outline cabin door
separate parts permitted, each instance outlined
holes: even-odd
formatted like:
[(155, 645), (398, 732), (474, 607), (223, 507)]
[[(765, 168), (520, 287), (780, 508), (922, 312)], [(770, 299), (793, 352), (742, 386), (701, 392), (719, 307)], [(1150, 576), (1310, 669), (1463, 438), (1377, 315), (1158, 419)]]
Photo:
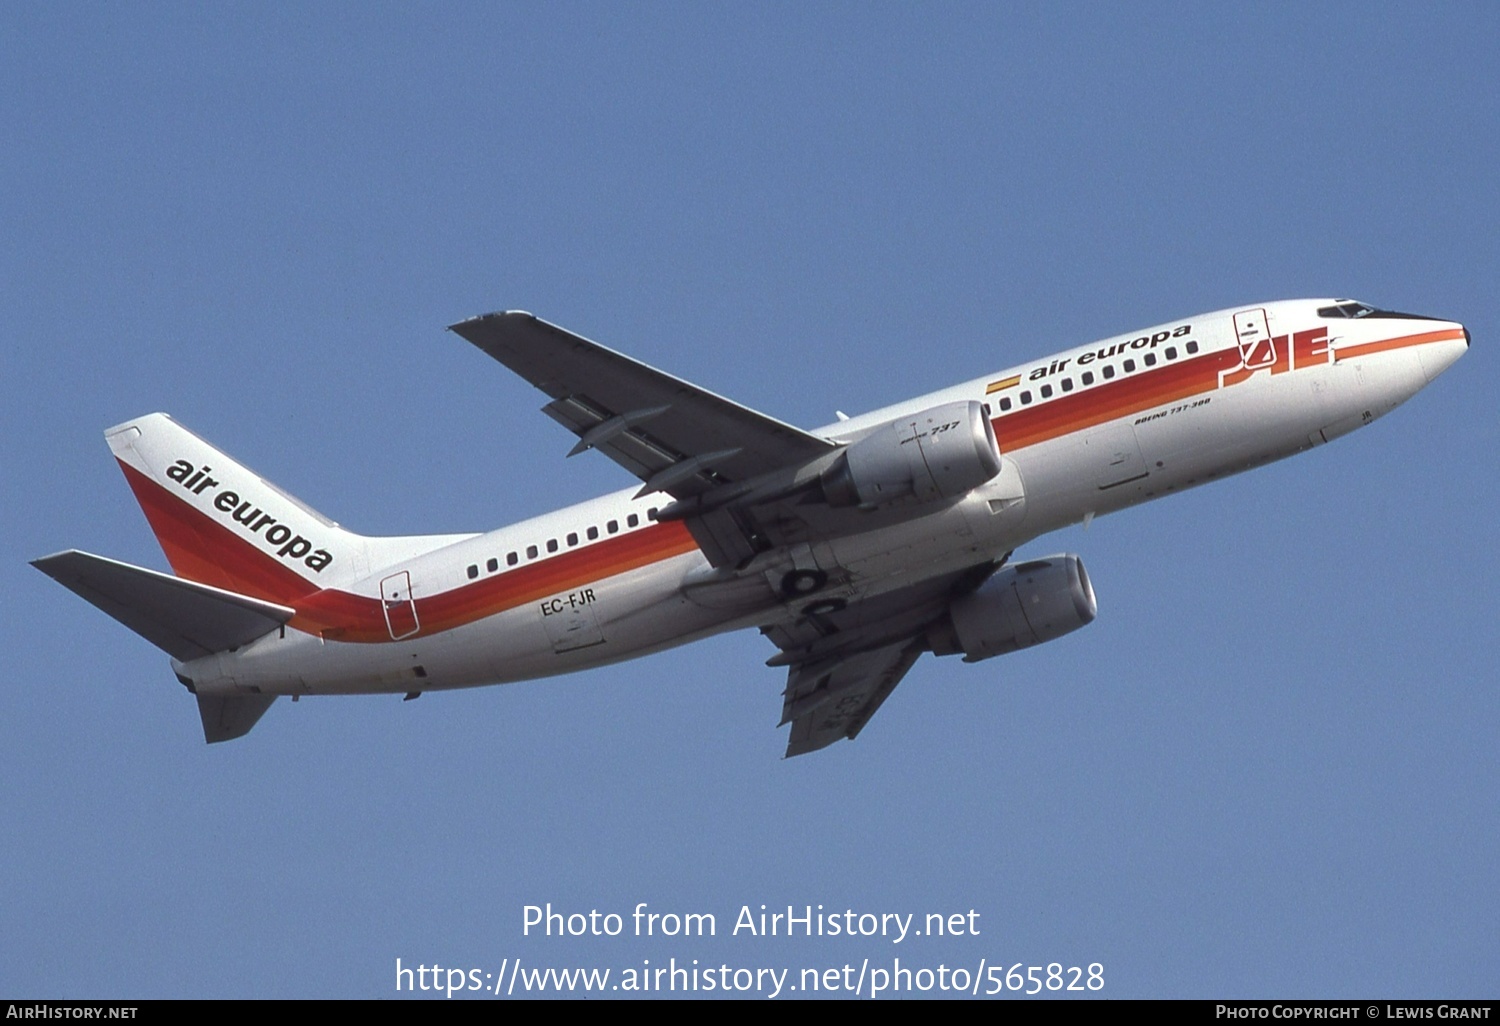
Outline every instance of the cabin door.
[(409, 572), (403, 571), (387, 577), (381, 581), (381, 595), (383, 611), (391, 638), (397, 640), (416, 634), (419, 628), (416, 606), (412, 596)]

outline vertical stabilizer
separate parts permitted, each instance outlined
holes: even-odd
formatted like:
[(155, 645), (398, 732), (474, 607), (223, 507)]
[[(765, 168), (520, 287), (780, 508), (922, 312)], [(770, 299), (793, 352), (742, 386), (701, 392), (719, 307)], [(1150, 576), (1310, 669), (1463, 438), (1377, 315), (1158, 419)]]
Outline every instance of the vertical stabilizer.
[(333, 584), (348, 582), (368, 572), (365, 539), (343, 529), (159, 412), (108, 429), (105, 436), (171, 565), (179, 576), (283, 605)]

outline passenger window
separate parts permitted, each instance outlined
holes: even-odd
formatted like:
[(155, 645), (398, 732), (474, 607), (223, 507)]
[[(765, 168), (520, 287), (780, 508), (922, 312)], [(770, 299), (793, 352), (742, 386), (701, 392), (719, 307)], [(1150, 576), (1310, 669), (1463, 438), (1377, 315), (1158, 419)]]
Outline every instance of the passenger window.
[(1071, 378), (1064, 378), (1061, 382), (1061, 388), (1063, 392), (1070, 392), (1073, 388), (1073, 382)]
[(529, 545), (526, 550), (526, 555), (528, 559), (534, 559), (538, 557), (539, 554), (537, 545)]
[(986, 401), (983, 405), (984, 412), (987, 417), (992, 416), (993, 414), (990, 403)]
[(1027, 389), (1020, 394), (1020, 402), (1024, 405), (1029, 404), (1032, 400), (1032, 393)]
[(651, 521), (657, 521), (658, 509), (653, 507), (648, 509), (647, 515), (647, 519)]
[(597, 526), (591, 526), (587, 528), (587, 538), (590, 540), (596, 540), (599, 536), (599, 530)]
[(618, 532), (619, 528), (618, 522), (614, 520), (610, 520), (607, 524), (607, 530), (610, 535)]
[(1134, 359), (1126, 359), (1123, 364), (1123, 369), (1125, 373), (1131, 373), (1136, 369)]
[(637, 527), (639, 523), (639, 516), (633, 513), (627, 516), (627, 526), (631, 528)]
[(1165, 351), (1165, 355), (1168, 360), (1175, 360), (1177, 357), (1177, 351), (1175, 347), (1168, 347)]
[(567, 537), (567, 544), (571, 547), (576, 546), (579, 542), (579, 537), (576, 532), (570, 532)]
[(1044, 384), (1040, 389), (1042, 398), (1050, 398), (1053, 393), (1052, 385), (1048, 384)]
[(1156, 357), (1154, 353), (1147, 353), (1144, 357), (1144, 362), (1146, 366), (1154, 366), (1157, 361)]
[(1200, 348), (1196, 341), (1190, 341), (1186, 343), (1186, 351), (1190, 354), (1196, 354)]
[(479, 575), (479, 569), (477, 565), (470, 565), (467, 569), (467, 576), (471, 579), (476, 579)]
[(1113, 365), (1105, 365), (1102, 370), (1102, 374), (1105, 379), (1112, 379), (1115, 375), (1115, 370)]
[(1006, 411), (1010, 410), (1012, 406), (1012, 400), (1008, 397), (1002, 397), (1000, 401), (1000, 408), (1002, 411)]
[(499, 564), (498, 558), (490, 558), (487, 562), (486, 566), (487, 572), (492, 573), (496, 572), (498, 570)]
[(1094, 377), (1092, 372), (1084, 372), (1081, 377), (1082, 385), (1087, 386), (1094, 384)]
[(514, 566), (518, 564), (519, 560), (519, 556), (517, 552), (513, 551), (507, 554), (506, 561), (508, 566)]
[(559, 546), (556, 539), (549, 539), (546, 544), (546, 548), (549, 553), (554, 553), (558, 551)]

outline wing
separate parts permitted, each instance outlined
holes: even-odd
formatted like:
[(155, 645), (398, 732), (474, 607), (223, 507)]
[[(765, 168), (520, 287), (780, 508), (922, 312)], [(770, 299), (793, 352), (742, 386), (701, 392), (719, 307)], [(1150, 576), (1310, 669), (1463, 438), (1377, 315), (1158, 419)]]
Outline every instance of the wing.
[(792, 723), (786, 754), (790, 757), (818, 750), (839, 740), (855, 738), (920, 656), (924, 647), (918, 636), (878, 648), (795, 667), (791, 670), (785, 694), (782, 723)]
[(588, 448), (598, 449), (642, 480), (644, 493), (662, 491), (680, 500), (697, 496), (726, 483), (747, 480), (807, 462), (832, 451), (834, 444), (683, 381), (521, 311), (488, 314), (450, 326), (452, 330), (553, 398), (543, 409), (581, 439), (569, 456)]
[(833, 611), (808, 616), (763, 630), (783, 651), (768, 662), (772, 665), (790, 665), (781, 722), (792, 724), (786, 757), (806, 754), (841, 740), (855, 738), (927, 648), (926, 630), (940, 619), (955, 597), (979, 586), (1000, 564), (987, 562), (963, 571), (922, 582)]
[(522, 312), (487, 314), (452, 325), (451, 329), (552, 397), (543, 410), (579, 437), (570, 455), (597, 448), (644, 482), (639, 495), (665, 491), (675, 499), (657, 512), (660, 520), (682, 519), (710, 563), (717, 568), (742, 568), (761, 552), (872, 529), (910, 517), (905, 507), (869, 511), (827, 503), (821, 475), (834, 466), (843, 447), (712, 393)]
[(837, 445), (667, 374), (523, 312), (489, 314), (452, 325), (451, 329), (552, 397), (543, 410), (580, 438), (569, 456), (594, 447), (642, 480), (641, 496), (662, 490), (678, 500), (660, 511), (661, 519), (683, 519), (709, 561), (716, 567), (742, 566), (758, 552), (827, 532), (827, 525), (811, 525), (789, 501), (817, 483), (818, 471), (840, 451)]

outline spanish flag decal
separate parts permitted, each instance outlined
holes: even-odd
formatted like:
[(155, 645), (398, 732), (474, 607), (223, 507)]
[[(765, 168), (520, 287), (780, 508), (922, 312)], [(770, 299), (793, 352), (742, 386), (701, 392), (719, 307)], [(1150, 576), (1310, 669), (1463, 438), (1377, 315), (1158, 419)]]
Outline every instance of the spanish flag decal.
[(991, 382), (986, 389), (986, 395), (988, 395), (1017, 385), (1021, 379), (1020, 375), (1016, 375), (999, 381)]

